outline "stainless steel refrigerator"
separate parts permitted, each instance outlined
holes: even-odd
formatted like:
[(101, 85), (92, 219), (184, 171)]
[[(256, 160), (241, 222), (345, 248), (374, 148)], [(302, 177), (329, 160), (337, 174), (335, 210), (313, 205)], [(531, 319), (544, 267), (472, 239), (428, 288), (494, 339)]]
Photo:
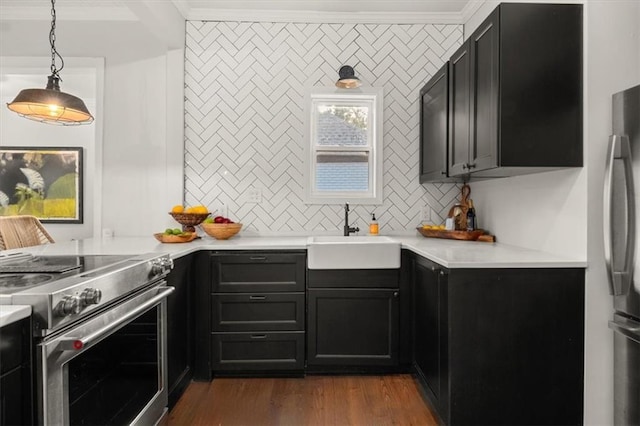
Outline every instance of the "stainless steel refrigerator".
[(605, 175), (604, 202), (604, 234), (605, 258), (614, 308), (613, 320), (608, 323), (614, 333), (614, 421), (616, 425), (640, 425), (640, 239), (637, 226), (640, 209), (640, 120), (640, 85), (613, 95), (613, 134), (610, 138)]

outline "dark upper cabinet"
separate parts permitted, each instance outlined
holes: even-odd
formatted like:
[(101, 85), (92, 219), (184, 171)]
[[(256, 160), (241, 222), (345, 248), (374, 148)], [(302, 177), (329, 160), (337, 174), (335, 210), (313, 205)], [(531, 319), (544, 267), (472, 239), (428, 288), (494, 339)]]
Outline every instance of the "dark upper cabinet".
[(442, 67), (420, 91), (420, 112), (421, 116), (420, 131), (420, 183), (431, 182), (441, 182), (446, 181), (448, 177), (447, 166), (448, 162), (447, 151), (448, 129), (448, 116), (447, 111), (449, 102), (448, 81), (448, 62)]
[[(581, 167), (583, 163), (582, 118), (582, 6), (567, 4), (500, 4), (452, 56), (449, 62), (449, 150), (448, 174), (459, 178), (500, 177), (538, 172), (570, 167)], [(441, 155), (437, 150), (432, 155)]]
[(454, 54), (450, 59), (449, 94), (450, 98), (449, 109), (449, 141), (448, 152), (449, 156), (448, 169), (449, 176), (454, 176), (459, 175), (466, 170), (469, 159), (470, 129), (470, 53), (468, 47), (468, 43), (464, 43)]

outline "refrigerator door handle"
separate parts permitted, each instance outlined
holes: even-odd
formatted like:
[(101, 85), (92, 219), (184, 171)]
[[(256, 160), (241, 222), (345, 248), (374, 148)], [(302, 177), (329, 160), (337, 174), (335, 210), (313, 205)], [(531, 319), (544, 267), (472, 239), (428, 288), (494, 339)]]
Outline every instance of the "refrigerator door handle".
[(609, 321), (609, 328), (613, 330), (638, 343), (640, 343), (640, 326), (636, 325), (629, 324), (625, 322), (613, 321)]
[[(612, 135), (610, 139), (605, 172), (604, 199), (604, 247), (605, 261), (608, 274), (611, 294), (616, 296), (626, 294), (632, 282), (634, 252), (635, 248), (635, 206), (633, 180), (631, 151), (629, 139), (626, 135)], [(624, 169), (626, 202), (627, 210), (626, 215), (627, 219), (625, 253), (615, 253), (613, 237), (616, 230), (616, 224), (613, 219), (613, 210), (614, 206), (613, 199), (614, 194), (613, 187), (614, 183), (613, 174), (615, 160), (622, 160)], [(618, 256), (624, 256), (624, 265), (621, 270), (616, 270)]]

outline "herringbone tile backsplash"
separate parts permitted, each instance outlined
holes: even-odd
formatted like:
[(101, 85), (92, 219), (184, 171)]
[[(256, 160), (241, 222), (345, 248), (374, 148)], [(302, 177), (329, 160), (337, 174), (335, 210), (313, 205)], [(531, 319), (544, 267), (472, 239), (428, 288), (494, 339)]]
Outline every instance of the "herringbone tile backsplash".
[[(204, 204), (244, 224), (247, 230), (264, 234), (275, 233), (340, 231), (344, 221), (342, 205), (307, 205), (303, 201), (304, 90), (311, 86), (333, 86), (341, 65), (352, 65), (364, 86), (384, 87), (384, 203), (380, 206), (365, 206), (353, 201), (350, 222), (366, 233), (371, 211), (375, 211), (383, 233), (411, 230), (420, 223), (425, 205), (429, 207), (432, 222), (442, 221), (459, 194), (459, 188), (451, 184), (419, 184), (419, 90), (463, 41), (462, 25), (394, 25), (211, 22), (187, 21), (185, 80), (185, 201), (188, 205)], [(249, 196), (253, 189), (262, 193), (259, 202)]]

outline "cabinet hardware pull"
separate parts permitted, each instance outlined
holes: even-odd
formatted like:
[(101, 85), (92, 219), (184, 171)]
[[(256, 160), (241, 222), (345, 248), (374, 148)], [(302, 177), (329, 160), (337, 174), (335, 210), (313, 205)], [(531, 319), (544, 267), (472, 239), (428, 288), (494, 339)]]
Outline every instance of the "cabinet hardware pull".
[(446, 175), (447, 174), (446, 171), (441, 171), (441, 173), (440, 171), (441, 175)]
[(266, 257), (262, 256), (253, 256), (249, 258), (250, 260), (255, 261), (261, 261), (266, 260)]
[(250, 337), (253, 339), (263, 339), (267, 337), (267, 335), (263, 334), (259, 335), (251, 335)]
[(468, 163), (467, 165), (466, 163), (462, 165), (463, 170), (468, 168)]
[(470, 164), (467, 166), (469, 170), (470, 169), (475, 168), (477, 167), (475, 163), (474, 164)]
[(397, 291), (393, 293), (394, 298), (395, 297), (398, 297), (399, 295), (399, 291), (398, 293)]
[(248, 298), (250, 298), (250, 300), (265, 300), (266, 298), (266, 296), (256, 296), (252, 295)]

